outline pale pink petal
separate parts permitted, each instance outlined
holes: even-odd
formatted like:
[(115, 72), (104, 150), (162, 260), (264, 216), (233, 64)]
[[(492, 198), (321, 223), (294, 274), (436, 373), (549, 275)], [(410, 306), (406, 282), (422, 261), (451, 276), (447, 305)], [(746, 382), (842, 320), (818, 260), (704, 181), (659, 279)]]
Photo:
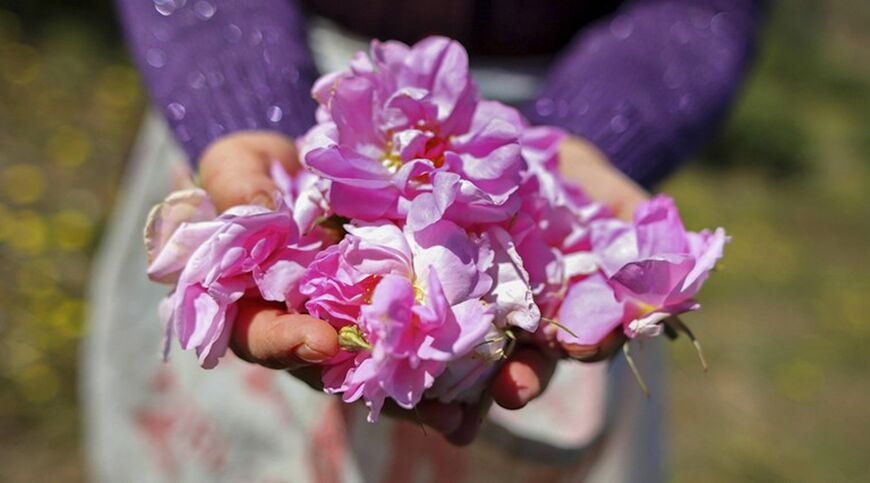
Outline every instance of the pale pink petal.
[(550, 170), (555, 172), (558, 168), (559, 152), (559, 147), (567, 135), (564, 131), (549, 126), (523, 128), (520, 139), (523, 157), (531, 164), (536, 164), (541, 166), (545, 169)]
[(622, 324), (625, 310), (624, 304), (616, 300), (612, 289), (602, 275), (594, 274), (576, 283), (571, 286), (559, 311), (558, 322), (572, 331), (576, 337), (563, 330), (557, 331), (557, 337), (561, 342), (586, 345), (598, 343), (611, 332)]
[(631, 224), (615, 219), (596, 220), (590, 224), (590, 238), (593, 251), (599, 256), (602, 270), (609, 275), (613, 275), (627, 263), (638, 259), (637, 238), (636, 232)]
[(349, 239), (343, 255), (349, 264), (362, 274), (378, 275), (399, 274), (409, 277), (412, 275), (412, 251), (402, 230), (394, 224), (386, 222), (376, 222), (369, 224), (348, 225), (346, 229), (353, 238)]
[(723, 256), (724, 246), (730, 239), (722, 228), (717, 228), (713, 233), (708, 230), (697, 233), (687, 233), (690, 252), (696, 258), (694, 266), (684, 280), (680, 290), (680, 297), (691, 298), (696, 294), (719, 259)]
[(443, 218), (444, 214), (457, 197), (459, 176), (452, 173), (439, 172), (435, 174), (433, 182), (433, 191), (429, 193), (423, 193), (418, 195), (412, 200), (407, 222), (412, 231), (418, 231), (429, 226)]
[(688, 253), (688, 244), (686, 238), (686, 233), (673, 199), (664, 195), (658, 195), (637, 207), (635, 214), (635, 227), (637, 234), (638, 253), (640, 257), (649, 257), (659, 254)]
[(496, 323), (502, 327), (515, 326), (533, 333), (537, 328), (541, 314), (536, 303), (530, 286), (529, 275), (524, 268), (524, 264), (510, 235), (504, 230), (494, 226), (486, 234), (494, 254), (492, 265), (488, 270), (488, 274), (493, 280), (492, 291), (483, 299), (487, 302), (493, 304), (496, 312)]
[[(206, 193), (200, 189), (190, 189), (171, 193), (164, 201), (153, 207), (148, 216), (144, 233), (145, 243), (149, 264), (149, 276), (152, 280), (163, 283), (174, 283), (187, 259), (197, 245), (220, 225), (203, 225), (199, 223), (216, 218), (216, 211)], [(177, 233), (182, 227), (186, 227), (181, 233)]]
[(445, 220), (441, 220), (420, 231), (408, 234), (408, 238), (411, 243), (414, 270), (424, 288), (430, 268), (435, 270), (450, 304), (458, 303), (469, 298), (478, 297), (488, 290), (491, 283), (490, 279), (482, 280), (478, 266), (479, 246), (469, 235), (456, 224)]
[(362, 76), (348, 76), (340, 79), (333, 89), (330, 110), (331, 117), (337, 128), (340, 142), (345, 145), (354, 146), (378, 145), (383, 141), (372, 121), (374, 116), (375, 92), (377, 88), (370, 79)]
[(662, 307), (675, 288), (682, 285), (684, 279), (694, 265), (694, 259), (687, 255), (670, 255), (628, 263), (624, 266), (611, 278), (616, 296), (621, 300), (629, 299), (639, 301), (654, 307)]
[(362, 155), (343, 145), (325, 148), (317, 148), (309, 152), (305, 158), (306, 165), (320, 175), (337, 183), (351, 184), (356, 187), (374, 190), (391, 186), (390, 171), (378, 160)]
[(393, 214), (396, 202), (399, 197), (398, 191), (388, 187), (375, 190), (358, 187), (346, 184), (332, 183), (330, 190), (330, 206), (335, 212), (347, 217), (372, 221), (389, 217)]
[(208, 238), (212, 236), (223, 226), (223, 222), (215, 221), (186, 224), (182, 224), (173, 234), (156, 255), (149, 265), (147, 273), (151, 280), (162, 283), (176, 283), (179, 276), (193, 254)]

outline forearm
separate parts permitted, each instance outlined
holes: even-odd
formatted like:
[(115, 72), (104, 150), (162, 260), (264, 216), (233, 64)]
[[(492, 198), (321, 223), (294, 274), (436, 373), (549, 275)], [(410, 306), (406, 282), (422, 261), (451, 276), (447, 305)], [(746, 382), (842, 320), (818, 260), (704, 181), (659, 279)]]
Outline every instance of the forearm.
[(141, 72), (153, 100), (165, 115), (177, 139), (194, 163), (209, 142), (231, 132), (253, 129), (277, 130), (291, 136), (301, 134), (313, 123), (315, 106), (309, 93), (317, 74), (305, 40), (304, 20), (294, 0), (213, 0), (199, 2), (116, 0), (132, 55)]
[(596, 22), (574, 40), (546, 78), (539, 98), (524, 110), (533, 123), (558, 125), (594, 144), (622, 171), (644, 186), (650, 186), (663, 178), (710, 136), (723, 117), (739, 85), (753, 51), (755, 36), (762, 12), (758, 0), (638, 0), (627, 3), (613, 14)]

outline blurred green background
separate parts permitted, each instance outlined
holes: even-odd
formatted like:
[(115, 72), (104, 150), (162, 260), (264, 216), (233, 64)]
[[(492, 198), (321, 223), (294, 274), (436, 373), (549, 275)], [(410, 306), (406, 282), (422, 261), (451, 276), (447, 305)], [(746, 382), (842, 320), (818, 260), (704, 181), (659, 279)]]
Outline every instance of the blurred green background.
[[(697, 161), (661, 188), (675, 195), (690, 227), (725, 225), (733, 236), (724, 264), (703, 293), (704, 310), (686, 318), (703, 342), (713, 369), (702, 374), (690, 346), (682, 339), (671, 347), (672, 481), (868, 481), (870, 477), (870, 356), (870, 201), (870, 3), (863, 0), (790, 0), (774, 4), (756, 67), (729, 122)], [(0, 7), (0, 481), (83, 481), (77, 387), (77, 344), (87, 328), (82, 324), (89, 265), (111, 206), (146, 100), (135, 71), (129, 65), (108, 1), (18, 0)]]

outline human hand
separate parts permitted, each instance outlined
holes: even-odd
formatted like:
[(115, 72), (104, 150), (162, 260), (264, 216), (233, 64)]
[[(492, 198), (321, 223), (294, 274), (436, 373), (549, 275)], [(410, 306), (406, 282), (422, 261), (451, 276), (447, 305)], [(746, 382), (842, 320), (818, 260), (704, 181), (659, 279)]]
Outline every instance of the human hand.
[[(603, 153), (586, 141), (578, 137), (568, 136), (563, 142), (560, 148), (560, 165), (565, 178), (577, 184), (587, 196), (608, 206), (618, 218), (625, 220), (631, 219), (638, 204), (648, 199), (648, 194), (642, 188), (612, 165)], [(593, 362), (607, 359), (614, 355), (627, 340), (620, 326), (598, 344), (588, 345), (561, 343), (561, 348), (569, 357), (586, 362)]]
[[(339, 351), (337, 332), (330, 324), (306, 314), (289, 314), (282, 305), (251, 298), (239, 302), (239, 310), (234, 324), (230, 345), (235, 354), (244, 360), (274, 369), (283, 369), (313, 387), (320, 387), (320, 366)], [(201, 183), (219, 212), (240, 204), (255, 204), (271, 207), (277, 186), (270, 176), (270, 165), (277, 160), (292, 174), (302, 168), (293, 141), (280, 134), (262, 131), (250, 131), (231, 134), (212, 143), (201, 156), (199, 166)], [(544, 389), (555, 367), (556, 359), (533, 347), (521, 347), (513, 353), (496, 374), (491, 386), (492, 401), (508, 409), (518, 409), (539, 395)], [(444, 403), (428, 400), (421, 402), (412, 412), (391, 404), (384, 409), (385, 414), (424, 423), (445, 436), (447, 440), (458, 445), (467, 444), (474, 440), (490, 400), (480, 401), (473, 404)]]

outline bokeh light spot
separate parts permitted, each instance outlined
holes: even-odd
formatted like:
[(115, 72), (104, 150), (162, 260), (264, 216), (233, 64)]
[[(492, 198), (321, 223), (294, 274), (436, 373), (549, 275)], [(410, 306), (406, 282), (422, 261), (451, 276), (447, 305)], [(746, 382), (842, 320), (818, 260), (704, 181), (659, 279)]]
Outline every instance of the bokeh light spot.
[(24, 164), (15, 164), (4, 168), (0, 174), (0, 188), (4, 197), (17, 204), (27, 204), (32, 203), (42, 198), (45, 193), (46, 187), (46, 180), (43, 171), (34, 165)]
[(24, 211), (18, 213), (15, 219), (13, 233), (9, 236), (7, 241), (13, 250), (27, 254), (38, 254), (44, 251), (48, 240), (48, 229), (44, 219), (34, 212), (30, 211)]
[(793, 401), (798, 402), (804, 402), (810, 400), (817, 394), (823, 375), (818, 366), (807, 360), (803, 359), (797, 359), (780, 365), (775, 372), (774, 381), (776, 388), (780, 394)]
[(46, 155), (56, 165), (62, 167), (74, 168), (83, 164), (91, 154), (92, 148), (91, 143), (87, 135), (83, 130), (70, 126), (61, 126), (51, 134), (46, 145)]
[(11, 67), (0, 71), (0, 75), (6, 78), (10, 83), (23, 85), (33, 82), (39, 75), (40, 67), (38, 53), (33, 47), (26, 45), (14, 43), (0, 44), (0, 57), (6, 59), (4, 63)]
[(2, 204), (0, 204), (0, 242), (7, 239), (12, 232), (13, 224), (13, 216), (9, 208)]
[(69, 251), (80, 250), (86, 247), (91, 241), (93, 234), (93, 228), (91, 220), (81, 211), (67, 209), (59, 211), (53, 215), (51, 220), (53, 239), (54, 244), (60, 249)]
[(69, 299), (61, 302), (52, 310), (48, 320), (51, 326), (56, 332), (57, 336), (69, 339), (75, 339), (81, 335), (83, 324), (84, 305), (82, 301), (77, 299)]
[(17, 381), (21, 386), (24, 397), (32, 403), (44, 403), (52, 399), (57, 395), (59, 387), (59, 382), (57, 374), (46, 363), (37, 363), (18, 373)]
[(124, 108), (133, 104), (138, 97), (139, 93), (139, 83), (137, 74), (132, 68), (124, 66), (113, 65), (106, 68), (101, 72), (98, 81), (96, 92), (98, 102), (109, 107), (118, 108)]

